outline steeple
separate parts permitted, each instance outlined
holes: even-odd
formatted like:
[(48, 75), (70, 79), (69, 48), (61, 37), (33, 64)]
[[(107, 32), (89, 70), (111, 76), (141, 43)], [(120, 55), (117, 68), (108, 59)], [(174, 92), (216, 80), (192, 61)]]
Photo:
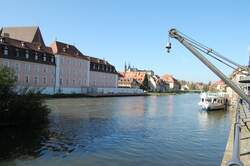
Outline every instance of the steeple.
[(129, 62), (128, 69), (131, 69), (131, 66)]
[(124, 71), (127, 72), (127, 65), (125, 60), (125, 62)]

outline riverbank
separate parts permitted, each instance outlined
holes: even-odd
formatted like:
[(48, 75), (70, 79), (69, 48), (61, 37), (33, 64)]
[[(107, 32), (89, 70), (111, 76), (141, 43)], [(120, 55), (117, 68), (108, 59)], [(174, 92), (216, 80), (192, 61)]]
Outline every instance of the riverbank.
[(201, 91), (193, 91), (181, 90), (177, 90), (175, 91), (171, 91), (162, 93), (156, 92), (147, 92), (147, 95), (152, 96), (163, 96), (174, 95), (178, 94), (191, 93), (201, 93)]
[(72, 98), (87, 97), (85, 98), (92, 97), (125, 97), (142, 96), (164, 96), (180, 94), (189, 93), (200, 93), (200, 91), (168, 91), (170, 92), (161, 93), (157, 92), (153, 92), (135, 93), (97, 93), (79, 94), (57, 94), (49, 95), (43, 94), (44, 98)]

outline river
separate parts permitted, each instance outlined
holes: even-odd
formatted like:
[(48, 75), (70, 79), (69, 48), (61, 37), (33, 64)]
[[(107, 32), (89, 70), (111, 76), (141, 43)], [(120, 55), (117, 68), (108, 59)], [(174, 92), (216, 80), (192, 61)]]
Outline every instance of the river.
[(182, 95), (131, 97), (88, 98), (75, 98), (53, 99), (47, 100), (47, 103), (52, 110), (49, 117), (50, 122), (45, 129), (32, 131), (18, 130), (14, 134), (9, 131), (3, 131), (0, 137), (1, 145), (5, 147), (0, 147), (0, 165), (9, 166), (28, 166), (33, 165), (37, 166), (41, 165), (52, 166), (81, 166), (85, 165), (98, 166), (136, 166), (140, 165), (147, 166), (155, 165), (170, 166), (215, 166), (220, 165), (222, 159), (226, 144), (230, 126), (230, 113), (226, 111), (217, 111), (209, 112), (201, 111), (197, 104), (199, 100), (199, 94), (180, 94)]

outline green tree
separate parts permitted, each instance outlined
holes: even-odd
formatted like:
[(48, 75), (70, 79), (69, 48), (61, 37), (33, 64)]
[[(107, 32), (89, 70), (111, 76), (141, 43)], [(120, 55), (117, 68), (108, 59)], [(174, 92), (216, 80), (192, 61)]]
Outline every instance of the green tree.
[(9, 68), (5, 67), (0, 67), (0, 126), (3, 125), (25, 126), (40, 125), (46, 123), (47, 123), (48, 119), (49, 110), (45, 104), (44, 105), (44, 100), (41, 95), (40, 93), (35, 93), (32, 91), (28, 90), (28, 88), (21, 91), (17, 93), (15, 90), (15, 86), (16, 80), (15, 72)]
[(149, 80), (148, 76), (149, 78), (148, 74), (145, 74), (144, 80), (143, 81), (140, 87), (142, 89), (148, 91), (150, 90), (149, 81)]
[(13, 95), (13, 90), (16, 80), (15, 72), (7, 67), (0, 66), (0, 101), (1, 99), (0, 106), (0, 111), (3, 111), (7, 109), (10, 99), (12, 98), (14, 94)]

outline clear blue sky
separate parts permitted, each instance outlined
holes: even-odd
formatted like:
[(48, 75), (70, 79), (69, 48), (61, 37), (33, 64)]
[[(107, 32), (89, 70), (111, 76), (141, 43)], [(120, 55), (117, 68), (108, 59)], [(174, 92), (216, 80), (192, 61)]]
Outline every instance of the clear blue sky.
[[(225, 56), (241, 64), (248, 64), (248, 53), (247, 48), (250, 44), (250, 0), (244, 0), (239, 1), (233, 0), (171, 0), (80, 0), (76, 1), (72, 0), (53, 0), (22, 0), (6, 0), (1, 2), (0, 26), (22, 26), (39, 25), (47, 45), (48, 45), (57, 37), (57, 40), (71, 43), (77, 46), (83, 53), (101, 58), (104, 58), (116, 66), (117, 70), (123, 70), (124, 62), (129, 62), (136, 67), (143, 69), (152, 69), (157, 74), (161, 75), (167, 73), (173, 74), (178, 79), (201, 81), (206, 82), (210, 80), (217, 80), (218, 78), (200, 62), (176, 41), (172, 42), (173, 48), (171, 54), (167, 54), (164, 48), (167, 40), (167, 32), (171, 27), (175, 27), (186, 34), (216, 50)], [(228, 74), (232, 70), (221, 68)]]

